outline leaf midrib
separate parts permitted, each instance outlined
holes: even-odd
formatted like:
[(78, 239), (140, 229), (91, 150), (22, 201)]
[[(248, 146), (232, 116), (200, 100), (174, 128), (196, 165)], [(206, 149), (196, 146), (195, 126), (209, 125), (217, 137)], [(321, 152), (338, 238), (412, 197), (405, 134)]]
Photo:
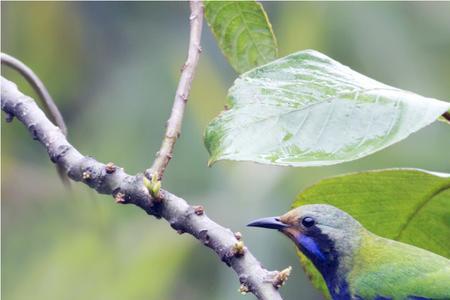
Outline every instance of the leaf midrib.
[(416, 208), (410, 215), (407, 219), (403, 226), (400, 228), (399, 232), (395, 238), (393, 239), (397, 240), (401, 240), (403, 234), (414, 219), (425, 206), (430, 203), (433, 198), (439, 194), (450, 188), (450, 182), (448, 182), (434, 191), (428, 195), (425, 196), (423, 201), (418, 204)]
[(245, 18), (242, 12), (242, 9), (239, 2), (237, 2), (235, 3), (238, 9), (237, 10), (241, 18), (242, 22), (244, 25), (245, 29), (248, 33), (248, 35), (253, 45), (253, 46), (261, 57), (265, 60), (263, 61), (267, 61), (266, 57), (262, 54), (257, 46), (257, 45), (253, 38), (252, 33), (248, 26)]

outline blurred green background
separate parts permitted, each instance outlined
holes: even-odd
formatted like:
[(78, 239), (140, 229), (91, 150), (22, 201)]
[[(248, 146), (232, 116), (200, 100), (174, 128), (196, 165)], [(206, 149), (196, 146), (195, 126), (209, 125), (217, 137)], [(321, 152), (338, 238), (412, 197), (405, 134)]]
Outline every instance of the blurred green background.
[[(82, 184), (73, 184), (71, 193), (64, 189), (44, 149), (32, 140), (22, 124), (16, 121), (6, 125), (2, 117), (2, 295), (5, 300), (40, 299), (244, 299), (237, 291), (239, 285), (235, 274), (218, 260), (215, 254), (187, 235), (178, 236), (164, 221), (154, 219), (135, 207), (116, 205), (111, 197), (97, 195)], [(142, 172), (151, 162), (159, 146), (187, 49), (189, 8), (187, 2), (2, 2), (1, 15), (2, 51), (17, 57), (29, 65), (44, 81), (67, 120), (70, 140), (81, 152), (104, 162), (113, 161), (131, 173)], [(208, 156), (202, 142), (202, 133), (208, 122), (223, 108), (227, 90), (236, 76), (221, 54), (208, 28), (204, 26), (203, 50), (185, 118), (182, 136), (177, 144), (174, 157), (167, 171), (163, 186), (194, 204), (203, 204), (209, 216), (233, 230), (242, 232), (246, 243), (267, 268), (280, 269), (292, 264), (293, 274), (282, 292), (286, 299), (322, 299), (309, 283), (298, 263), (293, 245), (278, 233), (244, 228), (249, 219), (286, 212), (298, 191), (324, 177), (362, 170), (395, 167), (414, 167), (450, 173), (450, 131), (448, 125), (438, 122), (413, 135), (406, 140), (367, 158), (341, 165), (317, 168), (292, 168), (272, 167), (248, 163), (221, 162), (208, 169), (206, 164)], [(447, 101), (450, 97), (450, 3), (338, 3), (264, 2), (278, 39), (281, 55), (308, 48), (314, 48), (366, 75), (388, 84)], [(2, 70), (2, 74), (18, 83), (24, 92), (35, 95), (19, 76), (8, 70)]]

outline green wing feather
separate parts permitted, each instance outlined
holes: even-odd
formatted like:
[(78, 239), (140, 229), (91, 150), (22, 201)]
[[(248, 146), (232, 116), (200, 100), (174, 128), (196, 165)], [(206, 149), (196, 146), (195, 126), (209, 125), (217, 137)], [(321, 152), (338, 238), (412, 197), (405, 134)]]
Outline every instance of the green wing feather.
[(357, 295), (364, 299), (374, 299), (378, 296), (388, 297), (394, 300), (399, 299), (405, 299), (412, 296), (434, 299), (450, 299), (450, 261), (446, 258), (422, 249), (413, 246), (379, 237), (365, 230), (361, 235), (362, 236), (361, 243), (358, 253), (355, 254), (351, 271), (348, 275), (348, 280), (351, 291), (353, 295)]

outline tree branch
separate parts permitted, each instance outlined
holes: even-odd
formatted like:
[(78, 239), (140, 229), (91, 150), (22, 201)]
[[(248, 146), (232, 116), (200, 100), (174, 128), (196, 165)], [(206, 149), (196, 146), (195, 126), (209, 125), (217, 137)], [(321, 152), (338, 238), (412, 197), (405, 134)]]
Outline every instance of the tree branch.
[(181, 74), (175, 96), (171, 114), (167, 122), (167, 126), (164, 138), (151, 168), (146, 171), (146, 175), (149, 179), (154, 173), (160, 181), (169, 162), (172, 157), (174, 146), (181, 133), (181, 125), (192, 82), (201, 51), (200, 43), (202, 30), (203, 18), (203, 9), (202, 2), (198, 0), (190, 1), (191, 16), (190, 14), (190, 38), (187, 59), (181, 70)]
[(54, 126), (32, 99), (20, 92), (15, 84), (1, 76), (1, 109), (9, 115), (14, 116), (26, 126), (34, 139), (39, 141), (46, 149), (52, 162), (63, 168), (71, 179), (84, 183), (102, 194), (112, 194), (117, 202), (124, 204), (130, 203), (140, 207), (149, 214), (167, 220), (172, 227), (180, 233), (189, 233), (215, 252), (221, 259), (225, 263), (235, 271), (241, 283), (241, 291), (253, 293), (259, 300), (282, 300), (281, 296), (273, 284), (280, 285), (277, 279), (279, 271), (267, 271), (243, 244), (239, 235), (235, 235), (232, 231), (216, 223), (207, 217), (202, 208), (190, 206), (186, 201), (162, 189), (158, 201), (152, 198), (143, 183), (143, 175), (139, 174), (134, 176), (126, 174), (123, 169), (115, 166), (111, 163), (105, 165), (90, 157), (84, 156), (68, 142), (60, 128)]

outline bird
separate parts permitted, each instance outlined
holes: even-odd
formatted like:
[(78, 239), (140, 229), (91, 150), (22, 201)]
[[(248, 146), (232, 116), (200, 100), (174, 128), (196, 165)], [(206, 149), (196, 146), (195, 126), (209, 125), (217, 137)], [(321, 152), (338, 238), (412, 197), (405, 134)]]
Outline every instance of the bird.
[(371, 232), (349, 214), (338, 208), (327, 204), (310, 204), (300, 206), (281, 216), (258, 219), (251, 222), (247, 226), (276, 229), (292, 240), (300, 251), (310, 260), (321, 274), (333, 300), (429, 300), (439, 300), (450, 299), (450, 260), (442, 256), (411, 245), (381, 237)]

